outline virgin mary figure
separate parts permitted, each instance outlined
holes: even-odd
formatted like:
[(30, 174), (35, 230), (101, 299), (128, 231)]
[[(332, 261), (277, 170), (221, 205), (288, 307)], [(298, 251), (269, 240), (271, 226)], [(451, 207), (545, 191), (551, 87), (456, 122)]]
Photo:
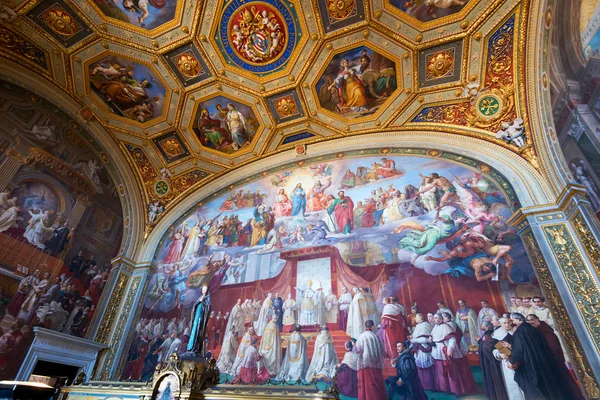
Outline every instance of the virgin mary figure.
[(189, 340), (187, 347), (187, 351), (192, 352), (198, 355), (201, 353), (203, 346), (203, 342), (206, 335), (206, 329), (211, 308), (211, 299), (208, 287), (206, 285), (202, 287), (202, 294), (193, 307), (192, 318), (192, 327)]

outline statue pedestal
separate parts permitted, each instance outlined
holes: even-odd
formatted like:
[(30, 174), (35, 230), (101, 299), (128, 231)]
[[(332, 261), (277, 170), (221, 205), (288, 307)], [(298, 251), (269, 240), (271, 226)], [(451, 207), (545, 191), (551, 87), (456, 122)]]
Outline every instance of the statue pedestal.
[(282, 385), (277, 386), (269, 385), (243, 385), (219, 384), (219, 373), (214, 358), (207, 360), (201, 356), (192, 355), (179, 357), (174, 353), (163, 366), (158, 366), (151, 382), (144, 383), (140, 382), (91, 382), (64, 388), (61, 400), (87, 400), (91, 398), (110, 397), (126, 398), (130, 400), (159, 400), (165, 398), (183, 399), (226, 400), (241, 399), (248, 400), (283, 399), (293, 400), (314, 399), (338, 399), (337, 390), (325, 392), (318, 389), (314, 386)]

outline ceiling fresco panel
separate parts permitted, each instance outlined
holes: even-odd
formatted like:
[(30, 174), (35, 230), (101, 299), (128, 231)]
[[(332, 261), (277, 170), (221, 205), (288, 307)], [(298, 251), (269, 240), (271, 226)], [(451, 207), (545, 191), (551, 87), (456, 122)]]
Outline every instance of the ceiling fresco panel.
[(374, 114), (396, 90), (398, 86), (397, 76), (398, 70), (394, 61), (365, 45), (350, 48), (344, 51), (335, 54), (326, 65), (314, 87), (321, 108), (347, 119), (355, 119)]
[(218, 95), (201, 101), (196, 104), (196, 113), (193, 119), (193, 130), (202, 146), (226, 154), (232, 154), (250, 147), (253, 140), (262, 130), (260, 120), (256, 111), (253, 106), (247, 104), (222, 95)]
[(93, 34), (92, 30), (75, 11), (62, 0), (51, 0), (47, 1), (43, 1), (37, 5), (27, 14), (29, 18), (62, 45), (66, 47), (70, 47), (80, 42), (87, 37)]
[(147, 66), (120, 56), (108, 55), (90, 64), (88, 68), (90, 88), (103, 102), (113, 114), (141, 123), (147, 122), (162, 115), (167, 90), (154, 71)]
[(116, 0), (93, 0), (93, 4), (101, 11), (104, 16), (124, 24), (149, 30), (152, 30), (174, 20), (177, 12), (177, 7), (178, 3), (184, 3), (173, 0), (150, 0), (146, 1), (132, 0), (114, 1)]
[(427, 22), (436, 20), (459, 12), (465, 7), (469, 0), (389, 0), (390, 5), (400, 11), (422, 22)]

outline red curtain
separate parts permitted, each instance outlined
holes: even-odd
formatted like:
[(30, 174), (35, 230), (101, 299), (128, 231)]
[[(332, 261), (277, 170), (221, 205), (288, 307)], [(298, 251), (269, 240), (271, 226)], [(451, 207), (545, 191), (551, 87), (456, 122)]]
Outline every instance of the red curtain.
[(370, 287), (375, 297), (379, 299), (383, 285), (387, 285), (386, 294), (398, 297), (408, 313), (413, 302), (417, 302), (420, 312), (437, 311), (437, 301), (444, 301), (450, 309), (456, 310), (458, 299), (463, 299), (478, 312), (480, 308), (479, 302), (483, 299), (488, 300), (491, 306), (500, 312), (505, 310), (503, 298), (497, 282), (478, 282), (472, 279), (462, 278), (453, 278), (447, 275), (433, 276), (409, 264), (380, 265), (365, 267), (350, 266), (344, 262), (335, 246), (322, 246), (282, 252), (281, 257), (286, 263), (281, 273), (277, 276), (269, 279), (247, 283), (223, 286), (211, 293), (213, 310), (225, 312), (230, 311), (238, 299), (265, 299), (268, 293), (278, 293), (284, 300), (289, 292), (295, 297), (297, 262), (303, 260), (326, 257), (331, 257), (332, 287), (338, 297), (342, 292), (342, 287), (346, 287), (350, 292), (353, 287)]
[(367, 287), (371, 289), (375, 298), (379, 297), (382, 287), (387, 281), (389, 276), (394, 268), (398, 268), (398, 265), (392, 265), (382, 264), (374, 266), (364, 267), (357, 267), (346, 264), (335, 247), (331, 249), (330, 255), (332, 270), (337, 273), (337, 287), (334, 287), (337, 291), (338, 296), (342, 294), (342, 288), (346, 287), (350, 293), (353, 287)]

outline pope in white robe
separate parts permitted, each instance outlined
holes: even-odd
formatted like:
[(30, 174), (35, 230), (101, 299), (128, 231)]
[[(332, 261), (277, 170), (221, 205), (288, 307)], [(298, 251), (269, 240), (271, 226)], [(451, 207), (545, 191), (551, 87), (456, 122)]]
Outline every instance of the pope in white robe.
[(45, 247), (44, 243), (46, 234), (52, 231), (52, 229), (49, 225), (49, 221), (51, 210), (48, 210), (44, 212), (40, 211), (36, 214), (29, 210), (31, 217), (28, 223), (28, 225), (23, 236), (25, 238), (33, 245), (41, 249)]
[(269, 322), (273, 314), (272, 299), (272, 294), (268, 293), (267, 297), (264, 301), (261, 308), (258, 319), (255, 326), (257, 335), (262, 337), (265, 329)]
[(227, 373), (233, 376), (238, 376), (239, 372), (246, 354), (246, 350), (251, 346), (253, 338), (254, 338), (255, 332), (253, 327), (249, 327), (247, 331), (244, 335), (240, 343), (236, 354), (235, 359), (231, 368)]
[(302, 326), (312, 326), (317, 324), (316, 307), (314, 298), (315, 292), (309, 287), (308, 289), (303, 291), (297, 288), (302, 294), (302, 299), (300, 312), (299, 319), (299, 324)]
[(323, 327), (316, 339), (312, 359), (305, 378), (306, 382), (310, 382), (314, 379), (316, 380), (323, 379), (328, 382), (335, 376), (338, 360), (338, 359), (333, 340), (327, 327)]
[(307, 342), (301, 333), (301, 327), (297, 326), (291, 335), (288, 342), (287, 351), (283, 361), (279, 375), (278, 375), (276, 380), (290, 382), (295, 382), (299, 379), (304, 379), (309, 365), (307, 350)]
[(235, 326), (235, 331), (240, 333), (243, 332), (243, 328), (244, 320), (243, 311), (241, 305), (241, 299), (238, 299), (237, 302), (232, 309), (229, 317), (225, 331), (228, 332), (232, 330)]
[[(492, 355), (501, 362), (503, 378), (509, 400), (524, 400), (524, 395), (516, 381), (514, 379), (515, 371), (508, 367), (508, 356), (501, 353), (498, 349), (494, 349)], [(507, 318), (500, 318), (500, 327), (493, 332), (492, 338), (503, 342), (507, 336), (512, 336), (515, 329), (512, 327), (511, 320)]]
[(358, 338), (365, 329), (364, 324), (368, 320), (367, 303), (365, 298), (358, 288), (353, 288), (354, 296), (349, 308), (348, 313), (347, 327), (346, 334), (352, 338)]
[(222, 348), (217, 361), (217, 367), (222, 373), (226, 373), (232, 369), (236, 356), (239, 345), (236, 335), (238, 333), (234, 330), (229, 330), (225, 336), (223, 341)]
[(259, 352), (262, 357), (261, 361), (271, 377), (275, 377), (280, 373), (282, 352), (281, 339), (278, 324), (278, 320), (277, 316), (273, 316), (273, 317), (264, 330), (260, 345)]

